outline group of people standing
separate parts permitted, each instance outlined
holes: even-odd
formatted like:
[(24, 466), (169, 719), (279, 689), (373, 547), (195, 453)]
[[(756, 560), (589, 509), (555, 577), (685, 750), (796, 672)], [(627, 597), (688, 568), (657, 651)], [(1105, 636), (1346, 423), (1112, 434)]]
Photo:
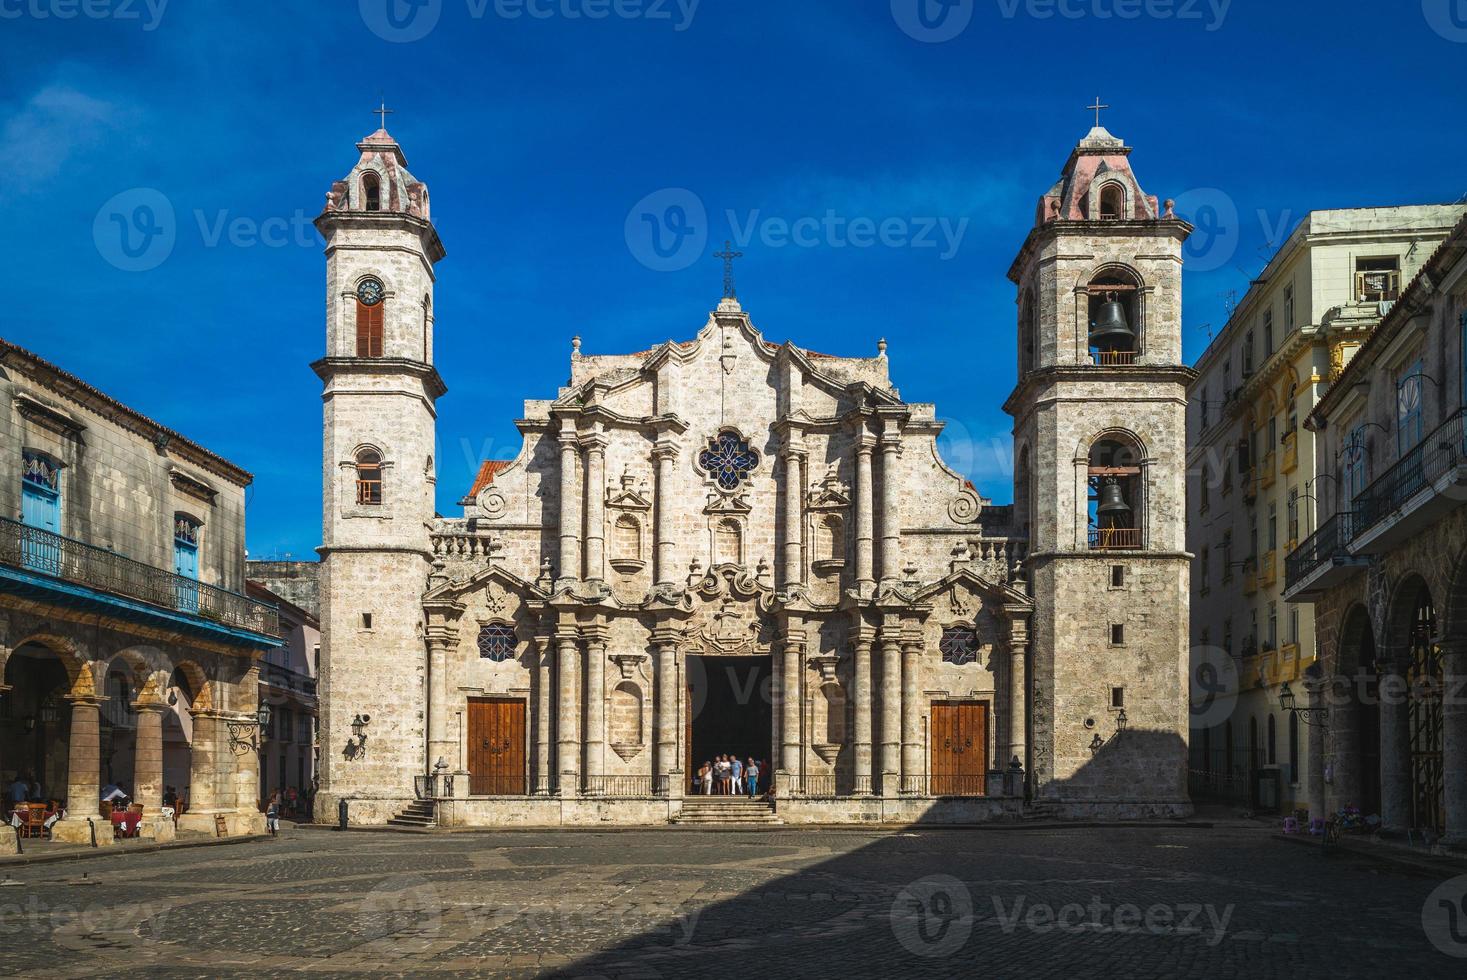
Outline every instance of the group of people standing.
[(751, 757), (744, 761), (733, 755), (718, 755), (714, 760), (701, 764), (694, 777), (694, 792), (709, 795), (736, 795), (746, 793), (752, 799), (758, 795), (760, 777), (764, 765)]

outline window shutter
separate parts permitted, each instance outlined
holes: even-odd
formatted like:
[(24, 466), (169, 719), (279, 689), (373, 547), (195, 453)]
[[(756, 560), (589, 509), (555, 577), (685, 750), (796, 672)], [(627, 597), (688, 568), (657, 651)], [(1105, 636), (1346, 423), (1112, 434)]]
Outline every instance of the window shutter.
[(383, 311), (385, 303), (368, 306), (358, 301), (356, 323), (356, 351), (358, 357), (383, 357)]

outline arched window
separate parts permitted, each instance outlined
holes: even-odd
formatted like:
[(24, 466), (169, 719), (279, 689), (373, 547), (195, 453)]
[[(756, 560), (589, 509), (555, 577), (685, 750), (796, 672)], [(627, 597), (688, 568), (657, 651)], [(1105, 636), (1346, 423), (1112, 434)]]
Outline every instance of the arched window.
[(385, 290), (380, 281), (370, 276), (359, 283), (356, 293), (356, 357), (382, 357), (384, 353), (384, 328)]
[(1103, 186), (1100, 191), (1100, 219), (1105, 220), (1118, 220), (1124, 217), (1124, 193), (1120, 184), (1112, 181)]
[(481, 626), (478, 641), (478, 646), (481, 658), (497, 663), (506, 661), (514, 658), (516, 645), (513, 627), (506, 624), (492, 623)]
[(382, 457), (375, 449), (361, 449), (356, 456), (356, 503), (362, 506), (377, 506), (383, 503), (383, 482)]
[(1019, 321), (1020, 335), (1019, 339), (1020, 371), (1021, 376), (1033, 370), (1036, 364), (1036, 327), (1033, 294), (1031, 290), (1025, 290), (1020, 302), (1020, 317)]
[(617, 559), (622, 560), (640, 561), (642, 557), (641, 527), (637, 519), (630, 514), (623, 514), (616, 519), (614, 526), (614, 554)]
[(1139, 345), (1141, 328), (1140, 278), (1128, 269), (1114, 266), (1098, 274), (1085, 286), (1088, 297), (1089, 346), (1093, 362), (1100, 366), (1134, 364)]
[(362, 175), (362, 192), (365, 210), (371, 212), (375, 212), (381, 210), (380, 180), (374, 172), (368, 171)]
[(962, 626), (944, 628), (939, 644), (943, 662), (960, 666), (977, 662), (979, 642), (978, 634), (972, 627)]
[(1089, 501), (1088, 522), (1091, 548), (1102, 550), (1137, 550), (1144, 547), (1144, 486), (1141, 451), (1136, 443), (1127, 437), (1118, 434), (1099, 439), (1091, 448), (1088, 465)]
[(742, 564), (742, 528), (736, 519), (724, 518), (715, 527), (715, 564)]
[(1268, 765), (1276, 765), (1276, 720), (1274, 715), (1270, 713), (1266, 722), (1266, 759)]

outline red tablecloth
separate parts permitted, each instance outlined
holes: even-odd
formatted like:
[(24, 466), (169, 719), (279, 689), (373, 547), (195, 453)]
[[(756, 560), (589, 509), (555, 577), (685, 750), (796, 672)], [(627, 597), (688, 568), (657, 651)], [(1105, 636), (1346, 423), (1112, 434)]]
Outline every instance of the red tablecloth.
[(111, 820), (114, 826), (121, 826), (125, 836), (134, 836), (141, 821), (143, 815), (136, 813), (114, 811), (111, 815)]

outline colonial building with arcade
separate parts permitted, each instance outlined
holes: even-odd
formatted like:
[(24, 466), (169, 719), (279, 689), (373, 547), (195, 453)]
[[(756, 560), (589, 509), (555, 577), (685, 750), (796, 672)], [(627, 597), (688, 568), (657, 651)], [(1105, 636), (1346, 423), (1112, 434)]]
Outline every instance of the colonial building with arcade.
[(1183, 546), (1184, 388), (1180, 346), (1181, 246), (1190, 228), (1137, 184), (1125, 145), (1098, 126), (1072, 152), (1009, 273), (1018, 288), (1019, 380), (1005, 407), (1016, 419), (1015, 505), (994, 506), (940, 457), (936, 408), (900, 397), (884, 341), (867, 356), (836, 356), (766, 339), (732, 289), (678, 340), (619, 355), (572, 348), (567, 384), (525, 403), (518, 456), (484, 463), (456, 518), (436, 517), (435, 404), (447, 391), (433, 360), (435, 267), (445, 254), (432, 221), (428, 192), (385, 129), (365, 138), (350, 174), (332, 185), (317, 226), (327, 241), (326, 355), (313, 365), (324, 383), (321, 790), (316, 813), (362, 825), (414, 819), (448, 825), (651, 823), (697, 819), (722, 802), (694, 791), (698, 767), (720, 753), (760, 760), (765, 790), (755, 816), (789, 823), (995, 820), (1037, 812), (1067, 816), (1185, 814), (1187, 559)]

